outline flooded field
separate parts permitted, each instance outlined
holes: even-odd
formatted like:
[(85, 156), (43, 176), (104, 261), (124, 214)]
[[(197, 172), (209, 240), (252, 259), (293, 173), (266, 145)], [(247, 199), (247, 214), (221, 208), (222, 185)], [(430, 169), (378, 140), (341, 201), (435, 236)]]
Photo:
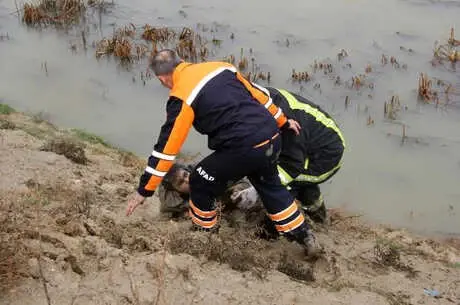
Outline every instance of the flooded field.
[[(270, 72), (270, 85), (289, 89), (310, 97), (333, 115), (343, 128), (348, 145), (344, 169), (324, 188), (329, 207), (345, 207), (372, 220), (434, 234), (460, 234), (460, 94), (460, 75), (450, 63), (432, 64), (435, 42), (444, 43), (449, 39), (451, 27), (457, 28), (460, 5), (459, 1), (400, 1), (396, 0), (378, 1), (346, 0), (292, 2), (287, 6), (282, 2), (250, 1), (215, 1), (210, 5), (200, 1), (172, 1), (159, 4), (144, 0), (129, 1), (119, 0), (99, 14), (97, 8), (88, 18), (87, 25), (68, 32), (30, 29), (19, 22), (14, 1), (0, 0), (0, 100), (20, 110), (38, 114), (61, 126), (87, 129), (118, 145), (144, 156), (149, 154), (165, 116), (166, 89), (153, 79), (144, 83), (140, 76), (146, 70), (146, 59), (136, 62), (130, 70), (121, 67), (116, 60), (104, 56), (97, 61), (92, 42), (112, 36), (115, 27), (133, 24), (137, 33), (147, 23), (155, 26), (190, 27), (208, 38), (209, 59), (220, 59), (233, 55), (239, 60), (241, 49), (248, 58), (254, 57), (260, 71)], [(438, 102), (425, 103), (417, 100), (420, 72), (452, 84), (448, 101), (441, 88)], [(192, 131), (185, 147), (185, 151), (206, 153), (206, 138)], [(384, 114), (385, 105), (394, 95), (399, 98), (399, 106)], [(291, 81), (304, 71), (308, 72), (309, 81)], [(331, 69), (320, 69), (319, 63), (331, 64)], [(87, 44), (87, 51), (83, 47), (82, 30)], [(443, 85), (433, 79), (433, 88)], [(315, 59), (319, 65), (314, 73)], [(338, 56), (343, 48), (345, 57)], [(456, 38), (460, 40), (460, 27)]]

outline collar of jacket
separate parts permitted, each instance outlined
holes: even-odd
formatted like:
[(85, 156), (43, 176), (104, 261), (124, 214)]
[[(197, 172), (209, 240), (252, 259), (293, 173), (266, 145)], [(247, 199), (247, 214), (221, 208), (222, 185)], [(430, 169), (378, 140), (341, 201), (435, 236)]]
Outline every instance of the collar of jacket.
[(175, 68), (172, 76), (173, 80), (173, 86), (178, 83), (178, 81), (181, 75), (181, 72), (187, 67), (191, 65), (192, 65), (192, 63), (186, 62), (182, 62)]

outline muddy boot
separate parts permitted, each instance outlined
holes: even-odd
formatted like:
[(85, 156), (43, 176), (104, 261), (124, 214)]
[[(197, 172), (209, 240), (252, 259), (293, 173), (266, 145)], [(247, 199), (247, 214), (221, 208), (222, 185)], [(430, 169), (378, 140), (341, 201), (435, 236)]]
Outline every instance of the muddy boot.
[(323, 252), (323, 248), (321, 247), (317, 241), (315, 236), (311, 230), (306, 231), (306, 236), (303, 240), (303, 245), (305, 248), (305, 253), (308, 259), (315, 259), (319, 257)]
[(329, 220), (327, 212), (324, 201), (322, 195), (320, 195), (320, 198), (315, 201), (311, 204), (306, 206), (302, 204), (302, 208), (307, 215), (316, 223), (319, 223), (325, 225), (329, 224)]
[(308, 217), (316, 223), (325, 225), (329, 224), (327, 212), (324, 201), (323, 196), (320, 191), (319, 185), (308, 185), (303, 187), (302, 188), (299, 198), (301, 202), (301, 207), (304, 212), (308, 215)]
[(317, 241), (315, 236), (308, 225), (305, 223), (300, 227), (291, 232), (285, 233), (286, 238), (291, 241), (295, 241), (304, 247), (307, 259), (317, 259), (323, 252), (322, 248)]
[(190, 230), (192, 231), (203, 232), (218, 233), (220, 228), (219, 224), (218, 224), (212, 228), (205, 228), (198, 225), (192, 222), (192, 224)]
[(266, 215), (265, 215), (263, 219), (259, 224), (259, 228), (256, 232), (256, 236), (259, 238), (266, 240), (274, 240), (278, 239), (280, 235), (278, 231), (276, 229), (275, 225), (271, 219)]

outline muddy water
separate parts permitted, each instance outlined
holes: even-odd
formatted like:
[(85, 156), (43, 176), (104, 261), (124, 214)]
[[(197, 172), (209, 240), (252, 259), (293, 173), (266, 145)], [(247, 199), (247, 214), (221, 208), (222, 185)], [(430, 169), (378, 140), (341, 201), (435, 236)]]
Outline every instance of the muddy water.
[[(114, 25), (123, 25), (130, 22), (140, 25), (144, 23), (195, 27), (198, 22), (216, 30), (214, 36), (225, 41), (215, 55), (239, 54), (240, 48), (253, 48), (256, 59), (263, 70), (272, 72), (272, 85), (303, 92), (334, 115), (344, 130), (348, 146), (344, 168), (335, 179), (323, 187), (329, 207), (342, 206), (362, 214), (369, 219), (427, 233), (460, 234), (460, 125), (459, 96), (453, 98), (453, 106), (445, 108), (417, 104), (415, 96), (420, 71), (458, 84), (460, 74), (449, 71), (450, 67), (431, 67), (432, 50), (435, 40), (446, 40), (451, 26), (458, 26), (460, 4), (456, 1), (396, 1), (333, 0), (326, 3), (320, 0), (283, 2), (249, 1), (213, 1), (212, 5), (199, 1), (173, 1), (160, 5), (145, 0), (119, 1), (100, 21), (95, 15), (94, 22), (103, 26), (90, 28), (89, 43), (110, 34)], [(0, 42), (0, 89), (2, 101), (22, 110), (41, 114), (61, 126), (83, 128), (98, 134), (123, 147), (145, 156), (149, 153), (164, 118), (164, 103), (168, 92), (155, 81), (149, 81), (145, 87), (138, 79), (139, 70), (128, 72), (118, 68), (114, 61), (94, 60), (94, 50), (72, 52), (68, 45), (82, 41), (77, 35), (27, 30), (19, 24), (16, 16), (8, 14), (14, 10), (14, 2), (4, 1), (0, 3), (0, 34), (9, 33), (10, 40)], [(306, 70), (314, 60), (330, 59), (342, 80), (349, 81), (354, 74), (363, 73), (366, 65), (371, 63), (373, 70), (368, 79), (374, 84), (374, 89), (354, 90), (335, 85), (327, 76), (317, 73), (311, 82), (300, 85), (290, 82), (291, 69)], [(396, 93), (407, 110), (402, 111), (396, 121), (388, 122), (383, 118), (383, 103)], [(184, 149), (206, 153), (206, 138), (192, 131)], [(382, 54), (396, 57), (407, 69), (379, 65)], [(336, 55), (343, 47), (350, 56), (338, 64)], [(407, 141), (401, 145), (402, 123), (406, 126)], [(345, 96), (350, 96), (350, 105), (346, 110), (344, 104)], [(370, 115), (375, 124), (366, 125)], [(234, 32), (235, 40), (227, 39)]]

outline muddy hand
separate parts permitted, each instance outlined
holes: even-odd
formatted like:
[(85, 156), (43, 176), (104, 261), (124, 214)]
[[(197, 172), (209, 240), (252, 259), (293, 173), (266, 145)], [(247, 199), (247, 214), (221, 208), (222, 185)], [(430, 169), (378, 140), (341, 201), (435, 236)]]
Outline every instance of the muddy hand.
[(301, 127), (299, 123), (295, 120), (293, 119), (289, 119), (288, 121), (289, 127), (289, 129), (293, 130), (296, 134), (297, 135), (301, 134), (300, 133)]
[(144, 202), (145, 198), (136, 192), (133, 196), (129, 199), (126, 212), (126, 215), (129, 216), (133, 213), (136, 208)]

